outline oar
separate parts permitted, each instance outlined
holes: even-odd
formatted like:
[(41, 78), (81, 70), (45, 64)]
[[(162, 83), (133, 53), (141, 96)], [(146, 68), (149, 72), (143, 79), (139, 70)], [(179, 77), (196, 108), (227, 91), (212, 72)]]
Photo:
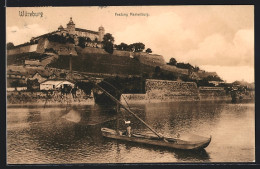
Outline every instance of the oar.
[(164, 140), (164, 141), (168, 141), (164, 139), (164, 135), (163, 137), (160, 133), (158, 133), (145, 122), (133, 112), (128, 108), (126, 107), (119, 101), (113, 96), (108, 92), (98, 85), (94, 83), (94, 85), (95, 85), (107, 95), (114, 101), (119, 104), (127, 111), (133, 115), (133, 116), (139, 120), (145, 125), (154, 133), (160, 138)]

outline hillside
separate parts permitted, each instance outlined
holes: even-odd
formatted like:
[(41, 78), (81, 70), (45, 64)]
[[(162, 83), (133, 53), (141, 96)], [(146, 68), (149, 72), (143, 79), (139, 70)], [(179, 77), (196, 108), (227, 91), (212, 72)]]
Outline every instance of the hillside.
[(31, 53), (23, 53), (12, 55), (8, 55), (7, 58), (7, 65), (11, 65), (14, 64), (19, 65), (23, 65), (25, 62), (25, 60), (32, 59), (36, 59), (40, 60), (47, 57), (48, 56), (47, 54), (43, 54), (34, 52), (29, 52)]
[[(110, 54), (106, 54), (86, 53), (82, 54), (78, 53), (78, 56), (72, 56), (72, 69), (75, 71), (87, 72), (96, 73), (117, 74), (138, 75), (142, 74), (141, 73), (141, 72), (145, 73), (149, 73), (154, 72), (154, 67), (142, 64), (138, 61), (129, 57), (120, 57)], [(69, 69), (69, 64), (70, 56), (66, 55), (60, 55), (58, 59), (54, 60), (51, 64), (47, 65), (50, 67), (53, 67), (61, 69)]]
[[(180, 68), (171, 65), (167, 65), (163, 57), (163, 56), (155, 54), (149, 54), (145, 52), (133, 52), (118, 50), (114, 50), (113, 54), (108, 54), (105, 50), (101, 48), (91, 47), (86, 47), (82, 48), (72, 43), (61, 43), (49, 41), (47, 38), (43, 38), (38, 41), (38, 44), (31, 45), (27, 46), (18, 47), (14, 49), (8, 50), (7, 63), (9, 65), (24, 65), (26, 64), (30, 66), (34, 65), (34, 59), (38, 59), (37, 63), (43, 61), (42, 59), (46, 60), (46, 64), (41, 63), (40, 66), (45, 67), (47, 63), (49, 68), (50, 67), (62, 69), (69, 69), (70, 55), (72, 58), (72, 67), (74, 71), (86, 72), (93, 73), (101, 73), (115, 75), (122, 75), (126, 76), (137, 75), (141, 75), (146, 78), (150, 78), (170, 80), (176, 80), (178, 77), (185, 81), (195, 80), (201, 80), (207, 76), (209, 76), (207, 72), (204, 71), (204, 73), (194, 72), (190, 77), (190, 73), (188, 69)], [(45, 59), (53, 55), (57, 56), (51, 61), (53, 57), (49, 59)], [(25, 59), (27, 61), (25, 64)]]

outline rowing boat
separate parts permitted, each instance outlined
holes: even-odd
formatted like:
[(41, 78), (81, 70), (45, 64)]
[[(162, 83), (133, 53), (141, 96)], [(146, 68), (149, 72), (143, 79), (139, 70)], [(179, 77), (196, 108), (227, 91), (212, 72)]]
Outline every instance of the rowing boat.
[(206, 148), (210, 143), (211, 141), (211, 135), (209, 138), (192, 134), (180, 136), (177, 138), (164, 137), (163, 139), (155, 136), (151, 136), (140, 134), (132, 134), (130, 138), (129, 136), (122, 134), (121, 130), (118, 132), (115, 130), (107, 128), (101, 128), (102, 135), (105, 137), (120, 140), (139, 143), (143, 144), (154, 145), (158, 146), (171, 148), (175, 149), (190, 150), (197, 150)]
[[(126, 135), (122, 134), (122, 132), (107, 128), (101, 128), (102, 135), (105, 137), (133, 142), (146, 144), (159, 146), (185, 150), (194, 150), (203, 149), (207, 147), (211, 141), (211, 135), (209, 138), (192, 134), (187, 135), (185, 136), (173, 138), (165, 137), (159, 133), (157, 132), (149, 125), (139, 117), (131, 110), (124, 105), (116, 98), (97, 84), (95, 84), (98, 88), (112, 100), (117, 104), (117, 113), (119, 113), (121, 107), (140, 121), (153, 132), (156, 136), (150, 136), (139, 134), (132, 134), (131, 137), (130, 137)], [(118, 117), (117, 119), (117, 130), (119, 124)]]

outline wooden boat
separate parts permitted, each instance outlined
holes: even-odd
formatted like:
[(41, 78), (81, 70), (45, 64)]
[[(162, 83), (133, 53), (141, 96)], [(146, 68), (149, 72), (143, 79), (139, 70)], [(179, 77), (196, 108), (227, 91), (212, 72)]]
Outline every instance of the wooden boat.
[(164, 137), (164, 139), (155, 136), (151, 136), (139, 134), (132, 134), (131, 137), (126, 136), (128, 135), (119, 134), (114, 130), (113, 129), (105, 128), (101, 128), (102, 135), (105, 137), (120, 140), (139, 143), (144, 144), (152, 145), (170, 148), (176, 149), (189, 150), (197, 150), (205, 148), (210, 144), (211, 140), (211, 135), (210, 138), (209, 138), (196, 135), (188, 135), (182, 136), (178, 138), (174, 138)]
[[(129, 113), (139, 120), (155, 134), (157, 136), (150, 136), (139, 134), (134, 134), (133, 133), (131, 137), (118, 133), (123, 133), (107, 128), (101, 128), (102, 135), (105, 137), (133, 142), (147, 144), (159, 146), (172, 148), (186, 150), (194, 150), (206, 148), (210, 143), (211, 141), (211, 135), (209, 138), (192, 134), (176, 138), (171, 138), (162, 136), (161, 134), (155, 131), (155, 130), (139, 117), (129, 108), (125, 106), (116, 98), (101, 87), (99, 85), (95, 85), (105, 94), (110, 97), (110, 99), (117, 103), (117, 112), (119, 112), (121, 107), (127, 111)], [(117, 128), (118, 130), (118, 125), (119, 123), (117, 118), (117, 120)]]

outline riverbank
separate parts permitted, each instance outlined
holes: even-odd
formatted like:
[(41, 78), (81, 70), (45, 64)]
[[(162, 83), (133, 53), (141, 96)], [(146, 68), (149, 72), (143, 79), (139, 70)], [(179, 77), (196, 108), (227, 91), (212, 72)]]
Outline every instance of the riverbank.
[[(77, 91), (76, 95), (68, 94), (61, 94), (60, 92), (56, 91), (51, 92), (47, 93), (41, 92), (31, 92), (23, 91), (17, 92), (7, 92), (7, 106), (9, 107), (25, 105), (46, 106), (50, 106), (81, 105), (94, 105), (95, 101), (93, 95), (94, 94), (87, 95), (81, 91)], [(184, 96), (170, 96), (172, 97), (159, 96), (155, 97), (153, 94), (152, 96), (146, 93), (147, 94), (122, 94), (120, 101), (124, 104), (137, 104), (156, 103), (165, 102), (188, 101), (213, 101), (224, 100), (231, 101), (231, 97), (227, 95), (216, 96), (212, 95), (204, 95), (200, 96), (196, 95)]]
[(75, 95), (70, 94), (72, 93), (66, 94), (62, 94), (62, 93), (58, 91), (44, 92), (38, 91), (38, 92), (18, 91), (20, 92), (15, 91), (11, 92), (7, 92), (7, 106), (10, 105), (22, 105), (20, 104), (28, 105), (32, 105), (30, 104), (37, 105), (45, 105), (43, 106), (50, 105), (63, 105), (72, 104), (93, 105), (94, 101), (93, 94), (87, 95), (82, 91), (78, 90)]

